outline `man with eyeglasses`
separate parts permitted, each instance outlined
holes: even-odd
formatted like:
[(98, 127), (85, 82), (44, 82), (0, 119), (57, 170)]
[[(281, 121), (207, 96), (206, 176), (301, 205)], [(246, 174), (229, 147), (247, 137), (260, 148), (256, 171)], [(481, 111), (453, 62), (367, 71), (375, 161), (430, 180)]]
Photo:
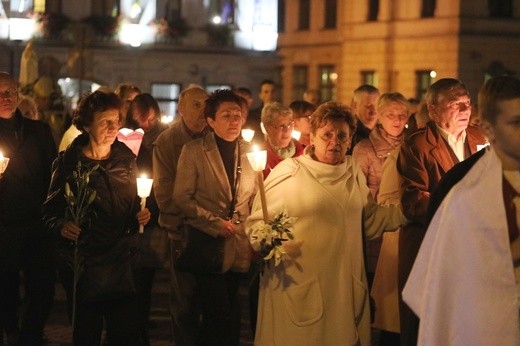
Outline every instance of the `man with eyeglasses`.
[[(10, 158), (9, 165), (0, 180), (0, 322), (1, 338), (5, 332), (9, 345), (42, 345), (43, 330), (53, 300), (55, 279), (53, 259), (53, 235), (47, 231), (42, 223), (41, 209), (49, 186), (52, 163), (57, 154), (50, 128), (46, 123), (25, 118), (17, 108), (19, 98), (16, 81), (7, 73), (0, 71), (0, 151), (6, 157)], [(17, 312), (20, 271), (24, 274), (25, 294), (24, 301), (25, 305), (19, 326)]]
[[(426, 214), (430, 199), (430, 195), (437, 186), (440, 180), (455, 164), (464, 160), (477, 151), (477, 145), (485, 143), (485, 139), (476, 127), (468, 126), (471, 113), (471, 105), (469, 93), (464, 84), (457, 79), (445, 78), (437, 81), (429, 87), (425, 96), (430, 119), (425, 128), (419, 130), (406, 139), (401, 147), (397, 163), (397, 169), (402, 179), (401, 188), (401, 201), (403, 212), (409, 223), (401, 228), (399, 237), (398, 272), (398, 283), (399, 293), (403, 289), (416, 257), (426, 231)], [(416, 345), (419, 320), (403, 301), (400, 293), (400, 317), (401, 345)]]

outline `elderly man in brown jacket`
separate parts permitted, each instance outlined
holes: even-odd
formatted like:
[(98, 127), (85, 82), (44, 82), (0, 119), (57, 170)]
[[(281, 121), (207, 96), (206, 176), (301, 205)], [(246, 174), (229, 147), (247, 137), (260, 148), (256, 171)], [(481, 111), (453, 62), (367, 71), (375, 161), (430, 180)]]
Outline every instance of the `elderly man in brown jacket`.
[[(419, 130), (408, 138), (402, 146), (397, 163), (397, 169), (402, 178), (401, 190), (402, 194), (401, 201), (404, 214), (410, 222), (401, 229), (399, 240), (398, 273), (398, 286), (401, 293), (411, 270), (426, 230), (426, 214), (431, 192), (435, 189), (443, 175), (447, 172), (457, 163), (467, 158), (477, 151), (477, 145), (484, 144), (485, 140), (481, 133), (476, 128), (468, 127), (471, 111), (471, 106), (469, 94), (465, 86), (457, 79), (445, 78), (439, 80), (430, 86), (425, 96), (429, 113), (430, 120), (425, 128)], [(416, 345), (419, 320), (403, 301), (400, 293), (400, 309), (401, 345)]]

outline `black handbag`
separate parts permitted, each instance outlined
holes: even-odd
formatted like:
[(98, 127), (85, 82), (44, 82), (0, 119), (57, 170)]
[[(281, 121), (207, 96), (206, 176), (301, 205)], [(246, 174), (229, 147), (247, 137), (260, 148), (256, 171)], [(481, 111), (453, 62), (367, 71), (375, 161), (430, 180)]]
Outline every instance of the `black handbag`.
[(219, 236), (214, 237), (203, 232), (190, 225), (185, 224), (184, 229), (186, 240), (186, 244), (175, 261), (174, 266), (177, 270), (198, 274), (221, 273), (223, 269), (222, 267), (224, 256), (224, 247), (225, 239)]
[(90, 266), (85, 268), (79, 280), (79, 299), (84, 302), (101, 302), (124, 298), (131, 296), (136, 293), (135, 285), (130, 261), (126, 260)]
[(132, 255), (129, 246), (128, 239), (122, 237), (119, 241), (110, 245), (110, 249), (99, 250), (95, 255), (90, 253), (82, 255), (84, 263), (83, 268), (79, 276), (78, 289), (78, 300), (85, 302), (101, 302), (128, 297), (136, 293), (136, 289), (133, 276), (132, 265)]
[[(226, 239), (220, 236), (214, 237), (188, 224), (184, 224), (184, 232), (186, 239), (185, 246), (180, 251), (179, 255), (175, 261), (174, 266), (177, 270), (197, 274), (221, 273), (226, 271), (230, 268), (224, 268), (225, 245)], [(237, 165), (236, 176), (233, 186), (232, 195), (228, 217), (228, 220), (232, 218), (235, 212), (236, 198), (241, 173), (240, 158), (240, 144), (238, 143)]]

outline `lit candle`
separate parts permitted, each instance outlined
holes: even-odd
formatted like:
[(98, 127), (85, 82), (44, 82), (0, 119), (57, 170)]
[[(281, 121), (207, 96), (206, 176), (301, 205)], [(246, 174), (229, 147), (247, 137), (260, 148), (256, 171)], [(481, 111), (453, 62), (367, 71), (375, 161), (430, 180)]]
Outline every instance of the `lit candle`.
[[(142, 174), (140, 178), (137, 178), (137, 193), (138, 195), (141, 199), (140, 205), (142, 210), (146, 209), (145, 208), (146, 202), (146, 198), (150, 195), (153, 182), (153, 179), (147, 178), (145, 174)], [(144, 226), (140, 223), (139, 229), (139, 233), (143, 233), (144, 231)]]
[(249, 142), (253, 139), (255, 132), (254, 130), (250, 129), (242, 129), (241, 132), (242, 137), (245, 141)]
[(7, 167), (9, 160), (9, 159), (10, 158), (4, 157), (2, 152), (0, 152), (0, 174), (3, 174), (5, 171)]
[(291, 134), (292, 135), (292, 139), (293, 138), (299, 141), (299, 140), (301, 136), (301, 132), (296, 130), (293, 130)]
[(253, 169), (253, 170), (257, 172), (257, 178), (261, 200), (262, 209), (264, 222), (267, 223), (268, 221), (268, 216), (265, 191), (263, 176), (263, 171), (265, 168), (267, 161), (267, 150), (260, 151), (257, 145), (253, 145), (253, 152), (247, 153), (248, 159)]

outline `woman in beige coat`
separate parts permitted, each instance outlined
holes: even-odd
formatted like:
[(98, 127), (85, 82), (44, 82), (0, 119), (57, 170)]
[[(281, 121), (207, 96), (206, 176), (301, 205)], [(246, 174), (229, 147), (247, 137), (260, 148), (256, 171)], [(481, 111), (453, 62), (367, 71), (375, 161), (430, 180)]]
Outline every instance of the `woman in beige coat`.
[[(321, 105), (311, 117), (311, 144), (300, 157), (284, 160), (273, 170), (265, 182), (268, 212), (270, 219), (281, 210), (286, 208), (289, 217), (297, 217), (293, 231), (294, 239), (284, 243), (286, 254), (279, 265), (266, 267), (261, 279), (258, 316), (255, 340), (255, 345), (370, 345), (370, 318), (367, 287), (362, 250), (362, 231), (369, 237), (379, 236), (384, 230), (397, 228), (404, 220), (398, 206), (378, 206), (374, 201), (367, 186), (363, 173), (351, 157), (344, 155), (350, 144), (355, 125), (355, 118), (347, 108), (339, 103), (330, 102)], [(255, 250), (259, 250), (255, 225), (263, 222), (260, 200), (257, 195), (251, 215), (246, 224), (246, 231)]]
[(237, 297), (239, 284), (250, 265), (250, 248), (244, 230), (244, 222), (249, 215), (252, 202), (256, 192), (255, 174), (247, 159), (248, 145), (239, 139), (242, 122), (240, 98), (230, 90), (217, 90), (206, 99), (205, 112), (208, 124), (213, 129), (203, 137), (188, 143), (183, 147), (178, 163), (174, 191), (174, 201), (185, 216), (185, 223), (195, 228), (194, 232), (201, 232), (214, 238), (220, 237), (225, 239), (222, 268), (221, 273), (195, 272), (197, 296), (200, 300), (202, 312), (202, 324), (196, 341), (197, 345), (239, 345), (240, 311)]
[[(409, 118), (409, 102), (402, 94), (395, 92), (381, 94), (377, 102), (378, 123), (370, 134), (369, 138), (360, 141), (355, 147), (352, 155), (354, 159), (360, 166), (367, 179), (368, 186), (374, 198), (380, 204), (388, 204), (387, 198), (381, 200), (379, 194), (383, 174), (396, 173), (395, 162), (399, 148), (403, 142), (405, 126)], [(389, 232), (379, 238), (365, 242), (367, 263), (366, 263), (372, 295), (376, 308), (373, 327), (383, 330), (380, 337), (380, 345), (387, 345), (398, 344), (399, 322), (397, 287), (397, 252), (398, 232)], [(387, 160), (392, 160), (384, 173), (383, 168)], [(391, 202), (389, 203), (398, 203), (398, 199)], [(384, 250), (381, 245), (385, 244)]]

